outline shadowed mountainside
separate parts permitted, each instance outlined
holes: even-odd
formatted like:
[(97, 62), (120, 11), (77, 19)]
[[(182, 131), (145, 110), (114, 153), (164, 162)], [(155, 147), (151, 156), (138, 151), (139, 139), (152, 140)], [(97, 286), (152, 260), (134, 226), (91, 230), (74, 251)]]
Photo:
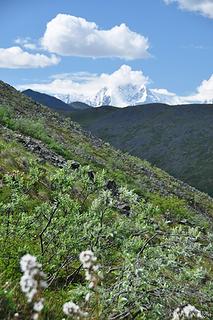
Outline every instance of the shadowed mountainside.
[(22, 93), (35, 101), (52, 109), (56, 111), (64, 112), (71, 111), (72, 111), (72, 107), (62, 101), (61, 100), (49, 95), (42, 93), (37, 92), (30, 89), (28, 89), (22, 92)]
[(68, 104), (57, 98), (50, 95), (31, 90), (32, 89), (28, 89), (22, 92), (24, 94), (38, 103), (47, 106), (52, 109), (59, 112), (68, 112), (76, 110), (83, 110), (91, 107), (86, 104), (81, 102), (75, 102)]
[(176, 177), (203, 191), (213, 196), (213, 105), (189, 105), (171, 106), (160, 104), (151, 104), (121, 109), (109, 107), (87, 110), (71, 114), (71, 118), (75, 121), (81, 124), (83, 128), (89, 130), (95, 135), (103, 139), (118, 148), (133, 155), (147, 160)]

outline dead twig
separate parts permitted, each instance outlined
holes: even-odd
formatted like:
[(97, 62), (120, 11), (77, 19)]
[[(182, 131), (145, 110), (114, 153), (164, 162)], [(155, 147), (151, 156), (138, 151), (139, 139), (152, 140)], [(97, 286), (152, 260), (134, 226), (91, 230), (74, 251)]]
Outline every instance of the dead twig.
[(40, 243), (42, 255), (44, 254), (43, 241), (43, 236), (47, 229), (51, 223), (54, 216), (59, 206), (59, 201), (58, 201), (55, 206), (55, 207), (52, 212), (50, 216), (46, 225), (39, 235), (40, 241)]

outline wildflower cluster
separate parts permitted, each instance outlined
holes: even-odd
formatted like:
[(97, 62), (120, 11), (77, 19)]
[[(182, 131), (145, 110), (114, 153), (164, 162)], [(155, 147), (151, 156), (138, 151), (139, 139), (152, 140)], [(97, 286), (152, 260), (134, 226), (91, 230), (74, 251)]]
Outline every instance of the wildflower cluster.
[(200, 311), (198, 310), (193, 306), (189, 304), (183, 307), (179, 307), (173, 312), (173, 316), (172, 320), (176, 320), (193, 319), (203, 319), (203, 317)]
[(34, 314), (33, 315), (33, 319), (38, 319), (39, 314), (42, 310), (44, 306), (44, 299), (39, 297), (40, 295), (41, 290), (47, 287), (47, 284), (45, 280), (45, 275), (41, 270), (42, 265), (38, 263), (36, 257), (33, 256), (29, 254), (27, 254), (22, 257), (20, 262), (21, 270), (24, 273), (22, 277), (21, 276), (20, 284), (22, 292), (25, 293), (26, 296), (29, 303), (34, 302), (33, 307)]
[(79, 258), (85, 270), (86, 280), (89, 281), (89, 289), (93, 289), (94, 290), (96, 288), (99, 281), (99, 277), (97, 273), (99, 269), (99, 265), (96, 264), (97, 259), (94, 254), (91, 250), (86, 250), (88, 251), (84, 251), (80, 254)]
[[(79, 258), (82, 265), (85, 270), (85, 276), (87, 281), (89, 281), (89, 289), (93, 290), (95, 291), (97, 287), (99, 280), (98, 269), (99, 271), (99, 265), (96, 264), (97, 259), (94, 254), (91, 250), (89, 250), (81, 252)], [(85, 312), (81, 310), (80, 306), (71, 301), (66, 303), (63, 306), (63, 311), (65, 315), (70, 316), (76, 317), (77, 319), (80, 318), (88, 317), (88, 312)], [(85, 298), (86, 303), (90, 300), (91, 295), (92, 294), (88, 293)]]
[(63, 306), (63, 311), (65, 315), (70, 316), (74, 316), (78, 318), (81, 317), (87, 317), (88, 315), (88, 313), (87, 312), (83, 312), (78, 305), (71, 301), (66, 303)]

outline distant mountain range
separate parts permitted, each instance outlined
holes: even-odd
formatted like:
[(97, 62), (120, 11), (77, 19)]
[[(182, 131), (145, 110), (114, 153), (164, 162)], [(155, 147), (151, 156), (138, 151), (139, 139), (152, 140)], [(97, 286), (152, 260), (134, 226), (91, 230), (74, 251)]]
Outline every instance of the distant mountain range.
[(68, 112), (76, 110), (83, 110), (89, 108), (91, 107), (85, 104), (86, 103), (78, 102), (73, 102), (69, 104), (64, 102), (61, 100), (53, 96), (31, 90), (32, 89), (29, 89), (21, 92), (35, 101), (50, 108), (60, 112)]
[(45, 93), (41, 93), (34, 91), (30, 89), (23, 91), (23, 93), (35, 100), (43, 104), (56, 109), (61, 109), (58, 111), (69, 111), (71, 107), (78, 110), (81, 109), (86, 109), (90, 107), (111, 106), (115, 106), (121, 108), (129, 106), (134, 106), (143, 104), (158, 103), (166, 104), (170, 105), (191, 104), (195, 104), (208, 103), (212, 105), (213, 101), (201, 101), (196, 98), (196, 94), (194, 97), (180, 97), (163, 89), (149, 89), (146, 85), (140, 86), (128, 83), (129, 84), (119, 85), (112, 88), (104, 86), (97, 92), (92, 95), (87, 92), (83, 94), (72, 93), (70, 94), (56, 94), (50, 95)]
[(120, 86), (116, 87), (113, 91), (111, 88), (105, 87), (101, 89), (95, 94), (93, 96), (85, 94), (81, 95), (66, 94), (54, 95), (59, 99), (63, 101), (68, 104), (78, 101), (82, 102), (92, 107), (98, 107), (107, 105), (112, 106), (122, 107), (127, 106), (133, 106), (141, 104), (154, 103), (162, 103), (171, 104), (171, 105), (180, 103), (180, 99), (175, 95), (168, 93), (167, 91), (154, 89), (149, 89), (145, 86), (138, 88), (138, 86), (130, 84)]

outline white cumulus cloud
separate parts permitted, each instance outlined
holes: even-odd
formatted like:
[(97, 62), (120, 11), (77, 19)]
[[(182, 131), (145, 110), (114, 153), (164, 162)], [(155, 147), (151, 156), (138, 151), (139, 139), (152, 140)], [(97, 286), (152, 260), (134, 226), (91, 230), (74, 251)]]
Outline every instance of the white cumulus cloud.
[(19, 37), (13, 42), (17, 45), (26, 49), (31, 50), (35, 50), (37, 49), (37, 45), (32, 41), (30, 37), (23, 38)]
[[(200, 103), (208, 103), (212, 104), (213, 102), (213, 73), (208, 80), (203, 80), (200, 85), (196, 88), (195, 92), (187, 96), (179, 96), (173, 93), (168, 95), (168, 100), (170, 104), (181, 104)], [(157, 91), (164, 92), (160, 89), (161, 90), (156, 89), (156, 92)], [(154, 92), (155, 90), (155, 89), (153, 90)]]
[(174, 93), (171, 93), (164, 89), (152, 89), (152, 92), (157, 94), (159, 99), (160, 99), (162, 95), (168, 99), (167, 103), (172, 105), (175, 104), (180, 104), (201, 103), (208, 103), (212, 104), (213, 102), (213, 73), (208, 80), (203, 80), (200, 85), (196, 88), (195, 92), (187, 96), (179, 96)]
[(190, 11), (197, 12), (209, 18), (213, 19), (213, 0), (164, 0), (165, 3), (168, 4), (177, 2), (178, 3), (180, 8), (184, 10)]
[(63, 73), (55, 74), (51, 76), (50, 75), (50, 79), (56, 80), (54, 79), (69, 80), (82, 82), (89, 81), (95, 79), (98, 75), (97, 73), (83, 72), (76, 72), (72, 73)]
[(202, 81), (201, 85), (197, 88), (196, 94), (191, 96), (192, 99), (202, 102), (211, 103), (213, 103), (213, 73), (208, 80), (206, 80)]
[(13, 46), (15, 47), (5, 48), (0, 48), (0, 68), (18, 69), (19, 68), (41, 68), (49, 66), (58, 64), (60, 60), (59, 58), (54, 55), (51, 55), (50, 57), (43, 54), (35, 53), (37, 54), (32, 54), (25, 51), (20, 48), (21, 47)]
[(45, 50), (64, 56), (95, 57), (93, 58), (108, 57), (115, 57), (127, 59), (132, 59), (145, 58), (149, 57), (148, 49), (149, 47), (148, 39), (142, 35), (130, 30), (127, 25), (123, 23), (108, 30), (101, 30), (94, 22), (90, 22), (83, 18), (73, 16), (66, 14), (59, 14), (47, 24), (45, 32), (41, 42)]
[(167, 90), (168, 89), (150, 89), (151, 96), (152, 100), (152, 102), (159, 103), (163, 103), (171, 105), (176, 105), (184, 103), (185, 100), (181, 97), (180, 97), (176, 94)]

